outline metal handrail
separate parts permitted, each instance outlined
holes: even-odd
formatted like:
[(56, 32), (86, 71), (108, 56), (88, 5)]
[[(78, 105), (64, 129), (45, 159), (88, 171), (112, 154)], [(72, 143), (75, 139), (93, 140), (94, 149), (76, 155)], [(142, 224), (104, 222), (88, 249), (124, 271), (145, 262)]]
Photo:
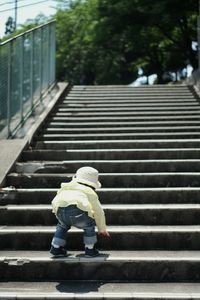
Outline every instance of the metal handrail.
[(6, 40), (7, 41), (0, 42), (0, 46), (5, 44), (13, 40), (18, 38), (19, 37), (20, 37), (25, 34), (29, 33), (36, 30), (40, 28), (56, 22), (56, 20), (53, 20), (49, 21), (45, 23), (42, 24), (30, 29), (15, 36), (11, 38)]
[(16, 132), (24, 123), (28, 116), (34, 113), (34, 110), (37, 105), (42, 102), (43, 96), (51, 86), (55, 84), (55, 20), (49, 22), (31, 29), (12, 38), (0, 44), (0, 127), (0, 138), (12, 138)]

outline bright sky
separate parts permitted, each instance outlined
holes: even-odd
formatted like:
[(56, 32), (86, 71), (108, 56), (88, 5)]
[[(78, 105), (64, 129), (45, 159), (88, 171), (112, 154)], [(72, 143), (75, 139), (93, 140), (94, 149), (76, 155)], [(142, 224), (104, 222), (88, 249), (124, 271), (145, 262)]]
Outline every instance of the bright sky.
[[(47, 16), (53, 15), (56, 11), (55, 6), (56, 8), (56, 2), (52, 0), (17, 0), (18, 5), (17, 16), (17, 24), (22, 24), (28, 19), (34, 19), (38, 14), (42, 13)], [(14, 20), (15, 12), (14, 8), (15, 6), (15, 0), (0, 0), (0, 36), (1, 38), (4, 34), (5, 30), (5, 24), (7, 20), (10, 15)], [(10, 10), (8, 11), (5, 10)]]

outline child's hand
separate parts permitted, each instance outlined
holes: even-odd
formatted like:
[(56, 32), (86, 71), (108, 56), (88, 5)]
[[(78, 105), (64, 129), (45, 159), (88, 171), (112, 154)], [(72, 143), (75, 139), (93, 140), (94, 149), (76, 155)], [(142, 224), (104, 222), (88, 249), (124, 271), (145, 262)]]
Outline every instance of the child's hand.
[(109, 232), (105, 231), (101, 231), (100, 230), (99, 235), (101, 235), (105, 237), (110, 237), (110, 236)]

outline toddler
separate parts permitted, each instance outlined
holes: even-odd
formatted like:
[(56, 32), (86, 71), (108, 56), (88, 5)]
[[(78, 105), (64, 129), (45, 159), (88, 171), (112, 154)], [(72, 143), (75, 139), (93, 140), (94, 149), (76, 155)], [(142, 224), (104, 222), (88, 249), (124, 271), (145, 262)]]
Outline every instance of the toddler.
[(97, 226), (99, 234), (108, 237), (110, 236), (106, 229), (105, 215), (95, 191), (96, 189), (102, 187), (98, 179), (98, 171), (91, 167), (83, 167), (78, 170), (70, 183), (62, 183), (61, 186), (52, 202), (53, 213), (55, 213), (58, 220), (56, 231), (52, 240), (50, 252), (53, 256), (63, 256), (67, 255), (67, 231), (73, 226), (84, 230), (84, 236), (83, 236), (85, 247), (85, 257), (94, 257), (99, 255), (98, 251), (95, 247), (95, 243), (97, 242), (97, 238), (95, 230), (95, 225)]

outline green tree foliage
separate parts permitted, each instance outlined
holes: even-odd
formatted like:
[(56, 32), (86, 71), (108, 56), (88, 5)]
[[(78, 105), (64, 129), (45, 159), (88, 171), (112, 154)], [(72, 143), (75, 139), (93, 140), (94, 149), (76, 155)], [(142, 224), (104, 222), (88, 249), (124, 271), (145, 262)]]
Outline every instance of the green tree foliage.
[(154, 1), (144, 0), (105, 0), (65, 1), (59, 0), (60, 8), (56, 16), (57, 22), (57, 70), (58, 78), (62, 80), (65, 79), (70, 82), (78, 84), (108, 84), (129, 83), (136, 79), (139, 68), (143, 70), (143, 74), (148, 76), (153, 73), (157, 74), (159, 83), (163, 82), (163, 76), (165, 73), (176, 72), (183, 69), (186, 65), (191, 64), (195, 69), (197, 65), (197, 54), (192, 46), (192, 42), (196, 41), (196, 28), (198, 9), (198, 0), (158, 0)]
[[(120, 48), (123, 47), (122, 42), (122, 38), (117, 48), (115, 39), (119, 40), (117, 35), (113, 35), (111, 39), (107, 39), (108, 33), (105, 27), (104, 18), (101, 19), (99, 11), (99, 0), (89, 0), (87, 1), (74, 1), (71, 5), (69, 9), (59, 11), (56, 16), (57, 22), (57, 77), (62, 80), (65, 79), (70, 82), (79, 84), (104, 83), (121, 83), (125, 80), (126, 74), (130, 72)], [(136, 78), (137, 74), (131, 70), (131, 74)]]
[(57, 70), (59, 79), (66, 79), (74, 83), (90, 83), (95, 81), (95, 72), (96, 50), (95, 40), (96, 26), (98, 22), (97, 17), (96, 4), (97, 0), (90, 0), (85, 2), (79, 1), (74, 2), (70, 5), (70, 9), (63, 10), (59, 10), (56, 16), (57, 24)]

